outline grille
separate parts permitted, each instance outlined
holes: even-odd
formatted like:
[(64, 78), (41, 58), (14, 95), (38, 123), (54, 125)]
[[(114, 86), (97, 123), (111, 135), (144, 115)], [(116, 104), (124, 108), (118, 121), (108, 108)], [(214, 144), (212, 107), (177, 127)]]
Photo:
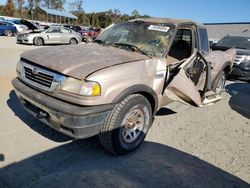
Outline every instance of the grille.
[(32, 69), (28, 67), (24, 67), (24, 71), (25, 75), (24, 73), (25, 78), (31, 81), (43, 86), (47, 88), (50, 88), (52, 84), (53, 80), (53, 76), (40, 72), (35, 72), (33, 68), (33, 71)]
[(234, 63), (238, 65), (240, 64), (245, 57), (245, 55), (236, 55), (235, 60), (235, 62)]
[(20, 79), (29, 84), (39, 89), (44, 90), (50, 92), (54, 92), (63, 82), (66, 77), (65, 76), (43, 68), (27, 63), (22, 60), (21, 62), (20, 60), (20, 67), (21, 73), (19, 76)]

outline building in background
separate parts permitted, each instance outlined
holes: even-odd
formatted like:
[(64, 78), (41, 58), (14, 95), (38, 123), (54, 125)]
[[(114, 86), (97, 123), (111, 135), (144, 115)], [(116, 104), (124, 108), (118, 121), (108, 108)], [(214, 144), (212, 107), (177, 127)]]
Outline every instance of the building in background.
[(245, 36), (249, 36), (250, 38), (250, 22), (240, 22), (238, 23), (206, 23), (204, 24), (207, 28), (210, 42), (211, 41), (213, 41), (215, 42), (219, 40), (223, 37), (227, 35)]

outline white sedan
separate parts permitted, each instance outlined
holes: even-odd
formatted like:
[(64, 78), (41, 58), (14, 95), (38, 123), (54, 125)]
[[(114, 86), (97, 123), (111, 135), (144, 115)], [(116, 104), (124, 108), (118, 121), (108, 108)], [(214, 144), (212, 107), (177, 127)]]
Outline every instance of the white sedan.
[(48, 30), (40, 31), (34, 31), (30, 33), (26, 33), (20, 34), (17, 35), (17, 43), (29, 44), (33, 44), (37, 46), (41, 46), (47, 44), (76, 44), (80, 43), (82, 39), (79, 33), (76, 32), (68, 28), (66, 28), (58, 26), (54, 26), (47, 29)]

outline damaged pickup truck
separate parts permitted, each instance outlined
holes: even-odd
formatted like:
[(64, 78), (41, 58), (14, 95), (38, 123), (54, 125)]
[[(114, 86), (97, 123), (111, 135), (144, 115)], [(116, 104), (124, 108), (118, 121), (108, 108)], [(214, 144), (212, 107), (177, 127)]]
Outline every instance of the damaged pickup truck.
[(212, 104), (221, 99), (221, 94), (224, 89), (226, 76), (230, 73), (236, 52), (232, 49), (225, 52), (210, 50), (206, 28), (202, 25), (188, 20), (182, 20), (149, 18), (147, 19), (139, 19), (113, 25), (101, 33), (94, 43), (75, 46), (48, 47), (29, 51), (22, 54), (17, 66), (17, 77), (12, 82), (16, 92), (24, 108), (40, 120), (58, 131), (76, 139), (80, 139), (98, 135), (101, 143), (107, 151), (117, 155), (123, 155), (137, 148), (143, 141), (152, 124), (156, 112), (162, 107), (174, 101), (178, 101), (185, 104), (201, 107)]

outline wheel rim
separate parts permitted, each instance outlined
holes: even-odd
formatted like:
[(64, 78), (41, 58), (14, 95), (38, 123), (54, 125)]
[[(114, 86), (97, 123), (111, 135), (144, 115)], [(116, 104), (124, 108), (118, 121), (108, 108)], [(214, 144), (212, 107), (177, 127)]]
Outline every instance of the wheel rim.
[(43, 42), (42, 39), (38, 38), (37, 41), (37, 45), (40, 46), (44, 43)]
[(92, 38), (88, 38), (87, 41), (87, 43), (92, 43)]
[(75, 45), (73, 44), (77, 44), (77, 41), (75, 39), (71, 39), (70, 44)]
[(225, 74), (221, 75), (221, 76), (218, 82), (216, 88), (216, 92), (215, 90), (216, 94), (221, 94), (223, 92), (225, 84), (226, 78), (225, 79)]
[(12, 32), (10, 30), (6, 30), (5, 33), (5, 35), (9, 37), (10, 36), (12, 36)]
[(125, 118), (123, 119), (122, 126), (122, 137), (125, 143), (131, 143), (137, 140), (137, 139), (140, 135), (142, 131), (144, 126), (145, 118), (144, 113), (139, 109), (134, 109), (126, 114)]

